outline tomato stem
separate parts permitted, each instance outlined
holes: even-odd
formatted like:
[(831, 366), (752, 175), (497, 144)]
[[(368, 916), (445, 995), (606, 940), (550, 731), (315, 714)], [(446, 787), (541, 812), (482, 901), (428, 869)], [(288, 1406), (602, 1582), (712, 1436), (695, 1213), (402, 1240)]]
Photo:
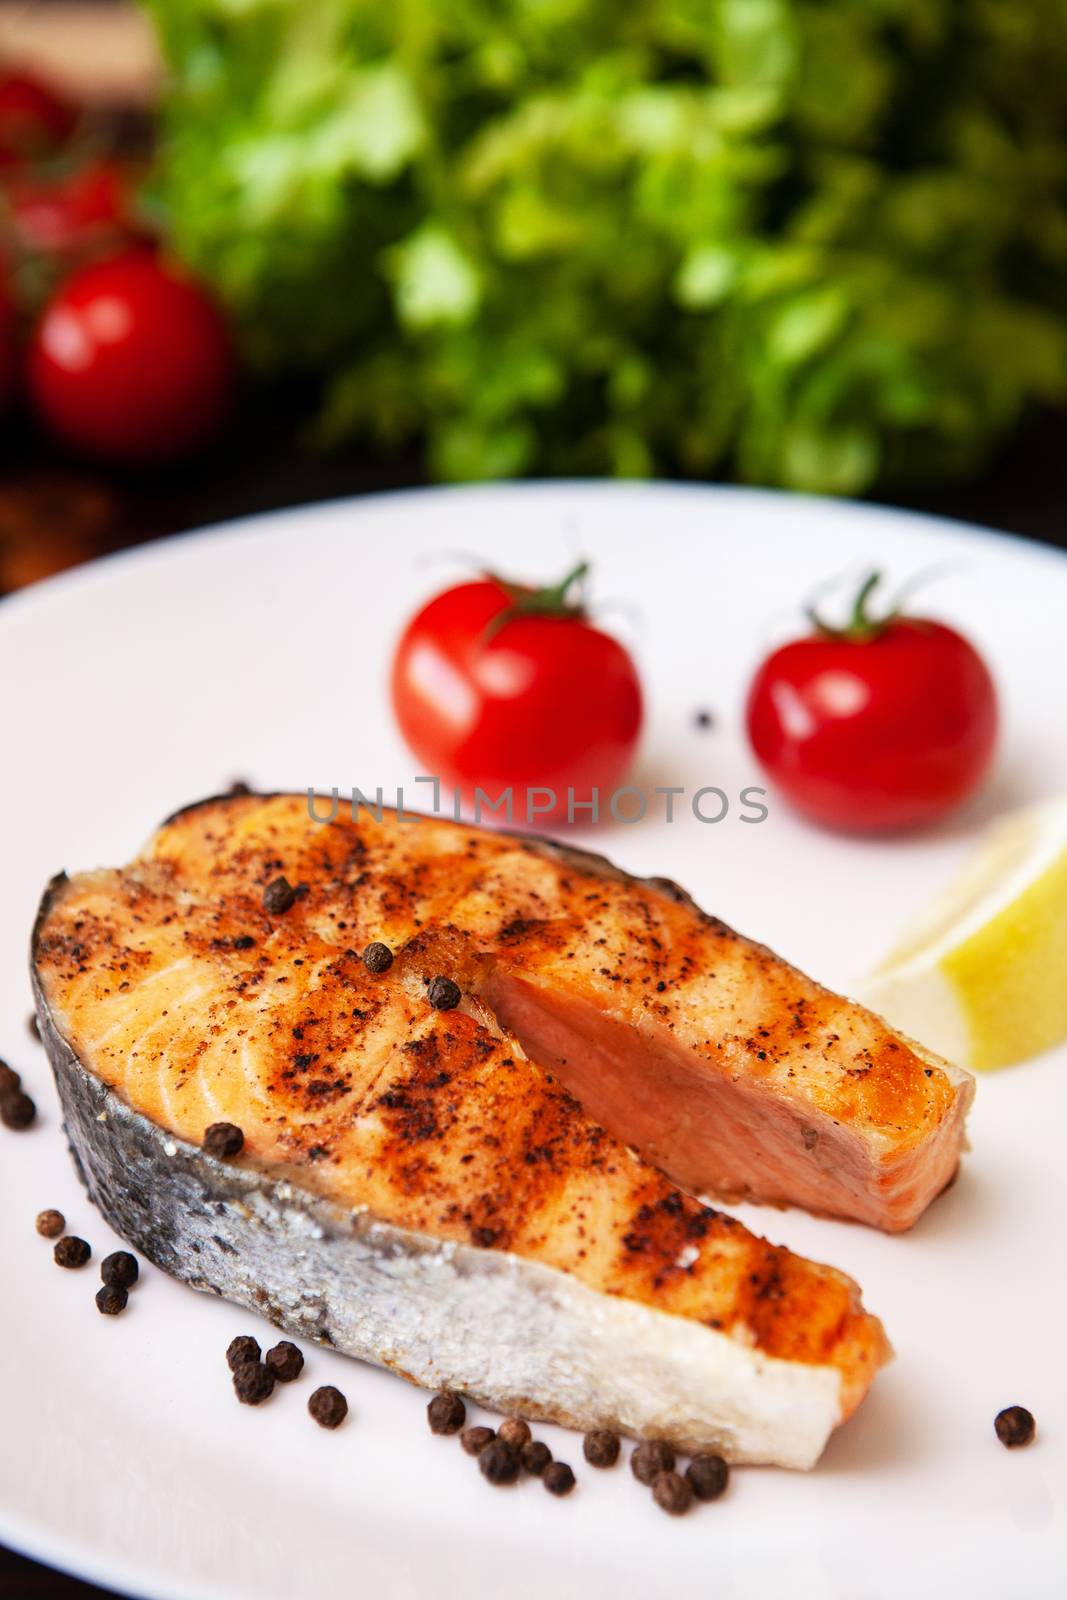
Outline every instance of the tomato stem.
[(849, 621), (842, 627), (834, 627), (823, 619), (815, 606), (809, 606), (806, 611), (808, 619), (819, 634), (828, 639), (852, 642), (867, 642), (880, 636), (890, 624), (896, 620), (900, 611), (899, 603), (880, 616), (872, 616), (868, 608), (875, 591), (883, 580), (883, 573), (873, 569), (864, 579), (855, 597)]
[(590, 569), (589, 561), (582, 559), (559, 582), (538, 588), (516, 584), (490, 571), (485, 576), (500, 585), (508, 596), (510, 604), (489, 622), (483, 635), (487, 640), (493, 637), (509, 622), (520, 616), (541, 616), (581, 621), (586, 615), (584, 596), (574, 603), (568, 598), (570, 589), (587, 576)]

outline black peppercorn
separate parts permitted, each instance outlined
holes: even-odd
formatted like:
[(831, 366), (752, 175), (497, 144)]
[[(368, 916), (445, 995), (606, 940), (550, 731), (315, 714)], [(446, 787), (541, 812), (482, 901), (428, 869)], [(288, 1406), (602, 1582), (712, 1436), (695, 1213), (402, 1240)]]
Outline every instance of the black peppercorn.
[(478, 1457), (479, 1469), (490, 1484), (498, 1486), (514, 1483), (518, 1476), (519, 1468), (519, 1460), (513, 1448), (500, 1438), (495, 1438), (481, 1451)]
[(658, 1473), (652, 1483), (652, 1494), (656, 1504), (667, 1513), (673, 1515), (681, 1515), (689, 1510), (693, 1502), (694, 1492), (688, 1481), (672, 1469)]
[(724, 1493), (729, 1479), (729, 1468), (727, 1463), (721, 1456), (714, 1454), (701, 1454), (693, 1457), (686, 1471), (686, 1477), (697, 1499), (706, 1502), (714, 1501)]
[(541, 1476), (552, 1461), (552, 1455), (548, 1446), (541, 1441), (532, 1440), (523, 1447), (520, 1458), (523, 1469), (532, 1475)]
[(1034, 1417), (1030, 1411), (1020, 1405), (1014, 1405), (1003, 1410), (996, 1416), (994, 1426), (997, 1437), (1006, 1448), (1018, 1448), (1030, 1444), (1034, 1437), (1036, 1426)]
[(235, 1371), (238, 1366), (247, 1362), (256, 1363), (260, 1361), (261, 1349), (259, 1343), (251, 1336), (241, 1335), (234, 1338), (230, 1343), (226, 1352), (226, 1359), (231, 1371)]
[(503, 1421), (497, 1431), (500, 1438), (513, 1448), (516, 1452), (520, 1452), (531, 1439), (531, 1431), (528, 1424), (524, 1420), (517, 1418), (508, 1418)]
[(118, 1315), (126, 1308), (128, 1301), (128, 1294), (126, 1289), (118, 1285), (105, 1284), (96, 1294), (95, 1301), (98, 1309), (102, 1315)]
[(237, 937), (233, 941), (233, 947), (235, 950), (242, 951), (253, 948), (255, 944), (254, 938), (250, 935), (242, 935)]
[(275, 1379), (270, 1369), (259, 1361), (245, 1361), (238, 1364), (233, 1370), (233, 1386), (237, 1399), (243, 1404), (258, 1406), (269, 1398), (274, 1389)]
[(335, 1386), (323, 1386), (314, 1391), (308, 1401), (308, 1411), (315, 1421), (321, 1426), (330, 1430), (335, 1429), (343, 1422), (348, 1413), (348, 1405), (345, 1397)]
[(65, 1268), (76, 1269), (85, 1265), (89, 1260), (92, 1253), (90, 1245), (83, 1239), (76, 1236), (64, 1236), (57, 1241), (54, 1250), (54, 1259), (57, 1265)]
[(288, 912), (296, 901), (296, 891), (283, 875), (269, 882), (263, 893), (262, 902), (264, 910), (272, 915), (279, 915)]
[(630, 1462), (633, 1475), (643, 1484), (650, 1485), (658, 1474), (672, 1471), (675, 1464), (675, 1454), (673, 1448), (665, 1442), (653, 1440), (640, 1443), (633, 1451)]
[(139, 1267), (136, 1258), (128, 1251), (118, 1251), (109, 1255), (102, 1261), (100, 1270), (102, 1282), (107, 1286), (128, 1290), (136, 1283), (139, 1275)]
[(21, 1131), (29, 1127), (35, 1119), (36, 1107), (33, 1099), (19, 1089), (0, 1096), (0, 1119), (10, 1130)]
[(394, 958), (393, 953), (389, 947), (380, 941), (374, 941), (367, 946), (363, 953), (362, 959), (366, 968), (370, 973), (378, 975), (384, 973), (389, 970), (393, 963)]
[(575, 1475), (568, 1464), (558, 1461), (553, 1461), (543, 1471), (543, 1481), (546, 1489), (555, 1496), (560, 1497), (567, 1495), (572, 1491), (575, 1485)]
[(229, 1122), (219, 1122), (211, 1125), (206, 1129), (203, 1137), (202, 1146), (207, 1154), (218, 1159), (229, 1159), (239, 1154), (244, 1144), (244, 1135), (240, 1128)]
[(470, 1455), (477, 1456), (496, 1436), (491, 1428), (484, 1426), (473, 1426), (463, 1430), (460, 1441), (464, 1452)]
[(454, 1434), (462, 1428), (466, 1415), (465, 1405), (458, 1396), (449, 1392), (444, 1392), (435, 1396), (427, 1405), (427, 1415), (430, 1427), (434, 1433), (443, 1435)]
[(41, 1036), (39, 1022), (36, 1013), (34, 1012), (29, 1014), (27, 1021), (27, 1029), (33, 1039), (38, 1042), (41, 1042)]
[(429, 1002), (436, 1010), (443, 1011), (454, 1009), (458, 1006), (462, 997), (460, 988), (453, 980), (442, 976), (438, 976), (433, 978), (428, 988), (428, 996)]
[(304, 1365), (304, 1358), (300, 1349), (293, 1343), (283, 1340), (269, 1350), (264, 1359), (277, 1381), (287, 1383), (296, 1379), (300, 1374)]
[(583, 1444), (583, 1451), (586, 1461), (597, 1468), (608, 1468), (614, 1466), (618, 1460), (620, 1452), (620, 1440), (617, 1434), (605, 1429), (599, 1429), (586, 1434)]
[(63, 1214), (57, 1210), (47, 1209), (40, 1212), (36, 1219), (36, 1230), (41, 1236), (52, 1239), (58, 1238), (64, 1232), (66, 1224)]
[(19, 1092), (21, 1085), (21, 1076), (4, 1061), (0, 1059), (0, 1097)]

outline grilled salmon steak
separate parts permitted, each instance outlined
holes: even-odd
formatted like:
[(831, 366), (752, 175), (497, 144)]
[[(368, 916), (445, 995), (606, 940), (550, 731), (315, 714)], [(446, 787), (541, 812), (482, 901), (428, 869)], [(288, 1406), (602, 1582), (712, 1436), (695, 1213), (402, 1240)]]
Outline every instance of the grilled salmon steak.
[[(160, 1266), (195, 1285), (256, 1308), (291, 1331), (495, 1406), (584, 1428), (605, 1425), (742, 1460), (810, 1467), (832, 1429), (857, 1407), (889, 1347), (846, 1276), (773, 1246), (679, 1188), (589, 1115), (564, 1080), (599, 1105), (619, 1095), (629, 1136), (641, 1075), (665, 1108), (706, 1075), (726, 1083), (744, 1059), (736, 1035), (757, 1023), (731, 1018), (745, 962), (774, 964), (668, 890), (627, 879), (592, 857), (436, 821), (310, 820), (304, 796), (242, 796), (204, 802), (171, 818), (129, 868), (56, 878), (43, 899), (32, 948), (40, 1028), (56, 1074), (71, 1144), (92, 1196), (119, 1230)], [(687, 1076), (677, 1067), (700, 1007), (708, 1022), (718, 1012), (727, 1068), (710, 1042)], [(825, 1025), (830, 998), (784, 969), (772, 980), (819, 1014), (796, 1047)], [(226, 1161), (202, 1148), (206, 1128), (221, 1121), (242, 1129), (243, 1150)], [(586, 1033), (608, 1079), (593, 1093), (570, 1053)], [(684, 1153), (696, 1146), (678, 1120), (642, 1140), (663, 1159), (676, 1130)], [(386, 971), (362, 959), (372, 940), (396, 952)], [(697, 1002), (696, 952), (703, 951), (705, 1000)], [(623, 1030), (629, 1030), (636, 1063), (621, 1062)], [(881, 1026), (856, 1012), (870, 1039)], [(789, 1016), (771, 1048), (785, 1049)], [(797, 1140), (810, 1167), (819, 1151)]]

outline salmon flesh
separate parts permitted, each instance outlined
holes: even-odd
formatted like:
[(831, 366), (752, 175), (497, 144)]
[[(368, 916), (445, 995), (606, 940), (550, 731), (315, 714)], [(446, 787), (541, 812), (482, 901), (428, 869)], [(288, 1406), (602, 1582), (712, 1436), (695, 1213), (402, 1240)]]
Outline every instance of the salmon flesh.
[[(849, 1277), (769, 1244), (688, 1192), (715, 1189), (811, 1204), (896, 1225), (953, 1170), (967, 1092), (961, 1077), (701, 912), (670, 885), (638, 882), (581, 852), (438, 821), (367, 815), (313, 823), (304, 795), (214, 799), (172, 817), (128, 868), (54, 879), (41, 905), (31, 957), (40, 1025), (59, 1086), (71, 1145), (91, 1194), (113, 1225), (161, 1267), (194, 1285), (257, 1309), (288, 1330), (495, 1407), (583, 1428), (606, 1426), (745, 1461), (811, 1467), (833, 1428), (855, 1410), (889, 1350)], [(205, 1128), (225, 1120), (244, 1132), (241, 1156), (221, 1162), (201, 1148)], [(284, 912), (264, 908), (264, 887), (283, 874), (298, 893)], [(374, 940), (396, 952), (389, 971), (371, 973), (360, 954)], [(458, 1006), (437, 1008), (443, 976), (460, 987)]]

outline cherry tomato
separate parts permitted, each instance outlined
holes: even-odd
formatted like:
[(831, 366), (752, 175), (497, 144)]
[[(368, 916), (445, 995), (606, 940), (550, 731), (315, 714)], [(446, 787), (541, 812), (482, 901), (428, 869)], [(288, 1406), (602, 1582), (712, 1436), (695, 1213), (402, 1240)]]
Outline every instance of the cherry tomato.
[(764, 768), (796, 808), (824, 826), (854, 832), (893, 832), (927, 823), (958, 804), (978, 785), (991, 763), (998, 726), (997, 696), (991, 675), (975, 648), (953, 628), (932, 620), (893, 614), (879, 622), (868, 617), (866, 606), (879, 578), (876, 573), (864, 584), (849, 627), (835, 631), (815, 620), (815, 631), (776, 650), (760, 667), (749, 692), (747, 718), (750, 741)]
[(6, 201), (14, 236), (23, 251), (68, 257), (109, 239), (128, 226), (127, 179), (115, 161), (97, 159), (74, 171), (50, 178), (19, 170), (6, 183)]
[(83, 268), (70, 277), (46, 308), (30, 346), (27, 374), (31, 397), (42, 420), (71, 445), (85, 453), (137, 465), (183, 456), (205, 442), (218, 429), (230, 404), (234, 380), (234, 362), (230, 340), (220, 310), (201, 286), (144, 247)]
[(49, 153), (70, 137), (77, 119), (76, 109), (43, 81), (27, 73), (0, 73), (0, 166), (8, 166)]
[[(425, 605), (409, 623), (397, 648), (392, 675), (392, 700), (401, 731), (428, 774), (461, 791), (469, 805), (478, 786), (494, 801), (506, 788), (512, 788), (514, 822), (566, 820), (570, 788), (577, 806), (598, 790), (600, 811), (606, 816), (612, 792), (627, 770), (639, 738), (643, 700), (634, 663), (619, 642), (590, 624), (581, 608), (567, 601), (568, 590), (587, 570), (584, 562), (559, 585), (534, 591), (491, 576), (447, 589)], [(493, 814), (482, 801), (483, 820), (504, 820), (504, 811)], [(589, 810), (574, 810), (574, 820), (590, 821)], [(534, 788), (552, 791), (552, 800), (545, 794), (526, 796)]]

